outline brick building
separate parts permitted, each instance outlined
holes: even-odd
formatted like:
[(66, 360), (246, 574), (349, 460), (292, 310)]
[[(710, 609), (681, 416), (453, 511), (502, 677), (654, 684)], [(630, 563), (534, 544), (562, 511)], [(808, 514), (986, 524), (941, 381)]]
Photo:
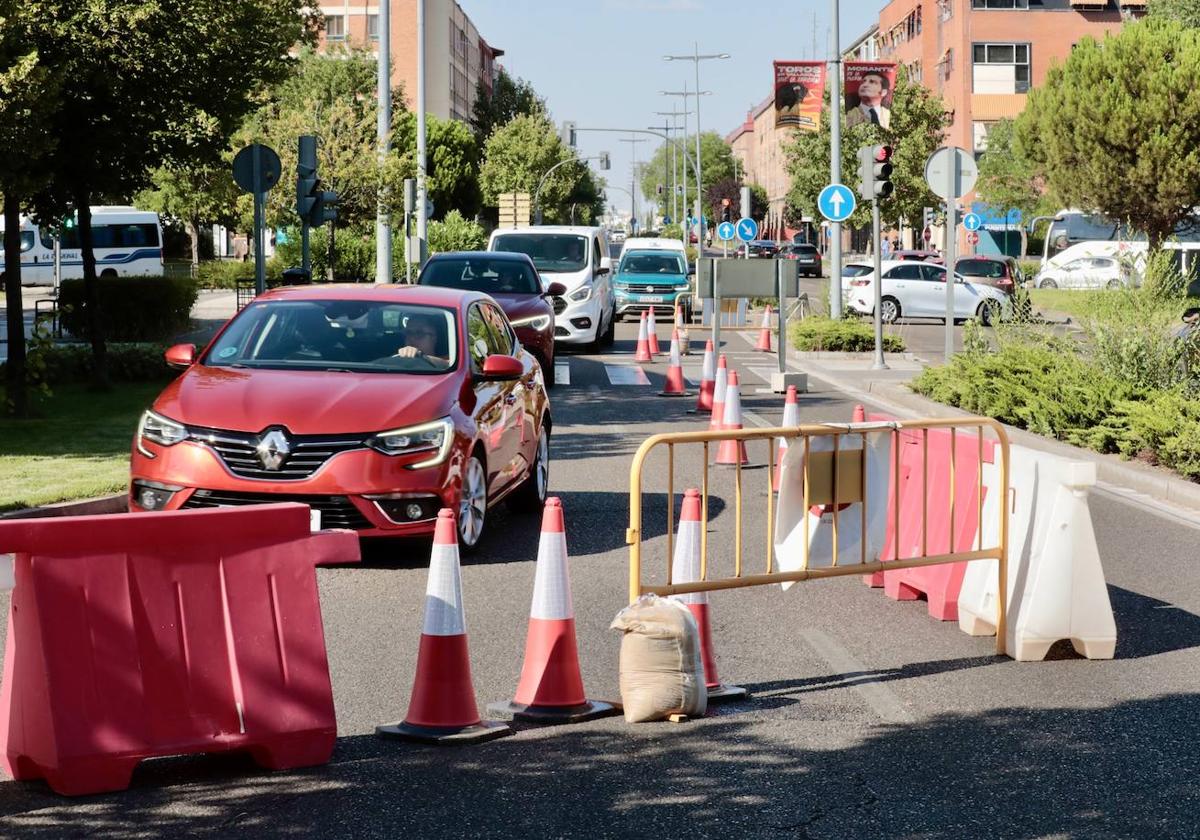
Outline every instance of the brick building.
[(795, 130), (791, 127), (776, 127), (773, 94), (748, 112), (744, 123), (725, 137), (744, 183), (761, 185), (767, 193), (768, 207), (765, 214), (757, 214), (763, 238), (784, 240), (790, 238), (798, 229), (785, 223), (786, 197), (792, 183), (788, 173), (785, 147)]
[[(425, 0), (426, 103), (428, 112), (444, 119), (470, 120), (478, 82), (482, 79), (489, 90), (498, 71), (496, 60), (504, 52), (487, 43), (458, 3), (453, 0)], [(390, 6), (392, 73), (393, 86), (402, 83), (407, 107), (415, 111), (417, 86), (417, 0), (392, 0)], [(378, 43), (378, 3), (325, 1), (318, 6), (325, 17), (325, 27), (320, 36), (320, 49), (331, 42), (375, 49)]]

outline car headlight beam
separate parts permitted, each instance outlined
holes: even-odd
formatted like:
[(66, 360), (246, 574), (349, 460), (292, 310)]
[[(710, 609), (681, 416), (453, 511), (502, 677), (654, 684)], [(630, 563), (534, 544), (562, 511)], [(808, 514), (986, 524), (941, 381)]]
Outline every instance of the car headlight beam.
[(583, 302), (589, 299), (591, 295), (592, 289), (589, 284), (585, 284), (567, 295), (568, 299), (574, 302)]
[(138, 451), (147, 458), (156, 458), (155, 453), (151, 452), (143, 445), (143, 441), (149, 441), (162, 446), (172, 446), (187, 439), (189, 435), (187, 428), (183, 425), (151, 410), (146, 410), (139, 421), (136, 436), (136, 443)]
[(440, 464), (448, 457), (454, 436), (454, 428), (452, 420), (447, 416), (438, 420), (419, 425), (380, 432), (367, 441), (368, 446), (383, 454), (391, 456), (429, 453), (430, 457), (419, 462), (405, 465), (409, 469), (418, 469)]

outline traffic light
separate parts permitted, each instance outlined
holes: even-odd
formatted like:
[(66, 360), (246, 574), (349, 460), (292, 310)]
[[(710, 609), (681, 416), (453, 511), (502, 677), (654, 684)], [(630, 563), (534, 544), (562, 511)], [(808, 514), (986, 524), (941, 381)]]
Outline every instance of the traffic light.
[(573, 148), (577, 146), (576, 139), (576, 127), (577, 123), (573, 121), (563, 121), (561, 137), (563, 143), (568, 146)]
[(611, 170), (611, 163), (610, 154), (607, 152), (601, 152), (599, 155), (599, 170)]
[(858, 151), (859, 165), (859, 194), (863, 199), (872, 201), (887, 198), (893, 191), (894, 187), (890, 179), (894, 168), (890, 162), (893, 151), (891, 146), (884, 145), (861, 147)]
[(298, 142), (298, 151), (296, 189), (297, 195), (296, 212), (303, 222), (310, 219), (320, 186), (320, 182), (317, 176), (317, 137), (312, 135), (300, 135)]
[(328, 222), (337, 220), (337, 206), (339, 199), (337, 192), (328, 191), (318, 191), (315, 195), (311, 213), (308, 220), (311, 227), (318, 227)]

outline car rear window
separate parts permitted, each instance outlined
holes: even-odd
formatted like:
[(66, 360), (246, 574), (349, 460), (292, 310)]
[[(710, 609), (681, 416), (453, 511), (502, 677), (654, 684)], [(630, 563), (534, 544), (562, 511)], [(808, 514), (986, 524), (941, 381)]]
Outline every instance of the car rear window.
[(968, 259), (957, 262), (957, 272), (962, 275), (997, 279), (1006, 277), (1006, 268), (1003, 262), (992, 260)]
[(541, 285), (536, 273), (528, 264), (512, 259), (501, 259), (482, 257), (432, 259), (419, 276), (418, 284), (495, 294), (525, 294), (538, 295), (542, 293)]
[(858, 277), (873, 273), (873, 267), (866, 265), (854, 264), (844, 265), (842, 272), (842, 277)]

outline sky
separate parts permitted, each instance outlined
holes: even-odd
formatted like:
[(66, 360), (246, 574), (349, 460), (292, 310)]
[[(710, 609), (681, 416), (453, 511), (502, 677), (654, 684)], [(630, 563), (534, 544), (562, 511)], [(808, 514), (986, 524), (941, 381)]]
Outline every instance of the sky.
[[(772, 94), (772, 61), (827, 58), (832, 0), (765, 0), (752, 4), (706, 0), (458, 0), (485, 40), (506, 52), (500, 60), (510, 74), (528, 80), (546, 101), (556, 124), (572, 119), (581, 128), (647, 128), (671, 119), (655, 112), (683, 110), (682, 97), (660, 95), (661, 90), (695, 90), (694, 62), (664, 62), (663, 54), (691, 54), (698, 42), (700, 54), (730, 53), (730, 59), (700, 62), (700, 87), (713, 93), (700, 99), (701, 128), (726, 135), (742, 123), (748, 110)], [(578, 149), (584, 157), (610, 152), (613, 169), (602, 174), (610, 184), (629, 190), (633, 156), (644, 162), (660, 142), (647, 135), (645, 143), (620, 142), (622, 134), (579, 132)], [(886, 0), (841, 0), (840, 27), (842, 46), (848, 45), (875, 23)], [(627, 193), (610, 189), (608, 201), (627, 211), (630, 199)], [(689, 97), (689, 108), (695, 109), (696, 98)]]

